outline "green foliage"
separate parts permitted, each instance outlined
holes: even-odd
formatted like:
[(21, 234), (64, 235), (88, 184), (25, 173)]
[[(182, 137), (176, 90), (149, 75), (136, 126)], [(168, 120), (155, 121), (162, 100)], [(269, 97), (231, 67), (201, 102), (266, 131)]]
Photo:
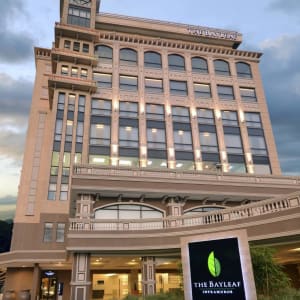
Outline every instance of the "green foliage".
[(287, 290), (279, 292), (277, 295), (269, 296), (271, 297), (260, 295), (258, 296), (258, 300), (300, 300), (300, 291), (298, 291), (294, 289), (287, 289)]
[(251, 248), (251, 254), (254, 276), (256, 286), (257, 294), (259, 295), (270, 296), (272, 300), (282, 292), (286, 292), (290, 287), (290, 280), (288, 276), (283, 271), (281, 266), (274, 261), (273, 257), (274, 253), (274, 249), (263, 247), (258, 248)]
[(11, 222), (1, 221), (0, 219), (0, 253), (9, 251), (11, 242), (12, 232), (13, 225)]

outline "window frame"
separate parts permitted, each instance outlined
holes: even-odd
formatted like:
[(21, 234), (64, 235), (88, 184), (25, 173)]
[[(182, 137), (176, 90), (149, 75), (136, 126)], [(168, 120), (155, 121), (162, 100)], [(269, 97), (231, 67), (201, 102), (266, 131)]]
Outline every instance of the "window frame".
[(230, 65), (226, 60), (221, 59), (217, 59), (213, 61), (214, 65), (214, 70), (216, 75), (223, 76), (231, 76)]
[[(168, 67), (170, 71), (184, 71), (186, 70), (185, 61), (185, 57), (179, 54), (169, 54), (168, 57)], [(178, 62), (175, 61), (178, 60)]]

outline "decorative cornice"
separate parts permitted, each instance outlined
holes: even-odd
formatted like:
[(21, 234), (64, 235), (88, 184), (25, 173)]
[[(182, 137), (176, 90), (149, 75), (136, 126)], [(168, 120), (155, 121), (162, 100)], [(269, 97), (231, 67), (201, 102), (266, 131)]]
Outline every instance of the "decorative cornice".
[[(156, 38), (153, 38), (139, 35), (127, 34), (115, 32), (101, 31), (99, 35), (99, 43), (111, 41), (126, 42), (124, 43), (136, 44), (168, 48), (179, 49), (198, 52), (215, 54), (219, 55), (228, 56), (233, 56), (238, 57), (242, 59), (250, 59), (258, 61), (263, 54), (259, 52), (245, 51), (237, 50), (226, 47), (214, 46), (209, 46), (205, 44), (195, 43), (191, 42), (187, 42), (176, 40)], [(197, 53), (197, 55), (201, 55), (201, 53)]]

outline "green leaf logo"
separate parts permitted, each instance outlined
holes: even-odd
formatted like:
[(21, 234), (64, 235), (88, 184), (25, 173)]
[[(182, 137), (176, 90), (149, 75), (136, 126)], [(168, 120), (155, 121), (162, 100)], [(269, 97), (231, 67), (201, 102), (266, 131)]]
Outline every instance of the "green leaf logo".
[(208, 267), (210, 274), (214, 277), (218, 277), (220, 275), (221, 271), (221, 265), (218, 259), (216, 257), (215, 259), (214, 251), (213, 251), (209, 254), (208, 261)]

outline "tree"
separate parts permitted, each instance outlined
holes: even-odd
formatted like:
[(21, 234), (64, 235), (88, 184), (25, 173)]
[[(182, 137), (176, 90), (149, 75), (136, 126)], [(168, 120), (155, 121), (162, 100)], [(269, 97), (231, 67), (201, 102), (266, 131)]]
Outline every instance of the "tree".
[(12, 222), (1, 221), (0, 219), (0, 253), (9, 251), (10, 249), (11, 240), (12, 234), (12, 230), (13, 226)]
[(288, 276), (283, 271), (281, 266), (275, 262), (273, 256), (275, 251), (271, 248), (261, 247), (251, 248), (251, 254), (254, 276), (257, 291), (258, 295), (273, 296), (275, 296), (278, 292), (286, 290), (290, 287), (290, 280)]

